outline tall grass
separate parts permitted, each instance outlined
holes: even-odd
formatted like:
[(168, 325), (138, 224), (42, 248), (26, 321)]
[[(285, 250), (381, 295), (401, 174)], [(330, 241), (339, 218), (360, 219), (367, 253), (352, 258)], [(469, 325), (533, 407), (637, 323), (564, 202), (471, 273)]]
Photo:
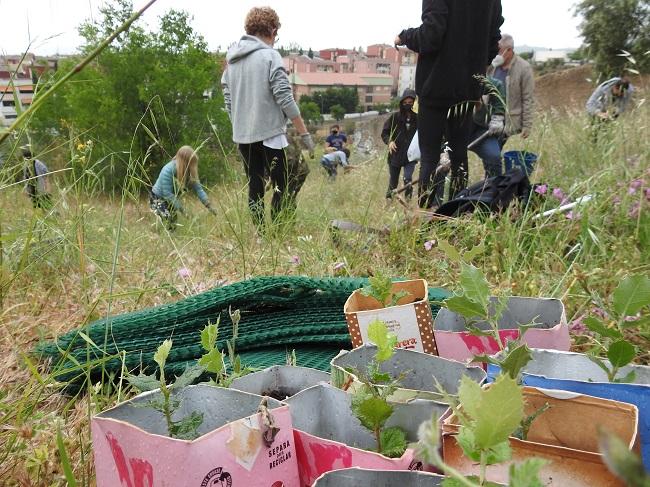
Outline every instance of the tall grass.
[[(381, 154), (332, 184), (315, 161), (310, 162), (312, 171), (300, 195), (296, 225), (280, 227), (267, 238), (259, 240), (248, 214), (246, 184), (239, 160), (232, 158), (229, 182), (208, 191), (220, 214), (214, 218), (187, 194), (185, 198), (188, 215), (173, 235), (157, 223), (141, 193), (144, 161), (130, 158), (122, 195), (104, 195), (97, 174), (102, 168), (79, 163), (90, 158), (91, 148), (83, 135), (60, 142), (36, 155), (60, 169), (76, 168), (52, 175), (56, 201), (52, 211), (33, 210), (20, 184), (14, 184), (15, 170), (9, 162), (0, 173), (0, 475), (3, 485), (65, 485), (72, 474), (80, 486), (93, 484), (89, 422), (91, 415), (125, 398), (124, 391), (106, 376), (100, 384), (87, 382), (82, 395), (72, 398), (61, 395), (56, 364), (48, 370), (30, 354), (35, 344), (101, 317), (165, 303), (219, 285), (259, 275), (366, 275), (380, 270), (395, 276), (426, 277), (431, 285), (454, 289), (457, 271), (435, 244), (427, 252), (423, 242), (447, 240), (460, 249), (483, 244), (486, 250), (476, 261), (497, 288), (516, 295), (558, 297), (565, 301), (571, 321), (590, 308), (595, 295), (607, 295), (627, 273), (649, 273), (650, 220), (643, 192), (630, 193), (629, 182), (642, 177), (650, 187), (650, 142), (646, 136), (650, 112), (645, 106), (612, 127), (611, 133), (593, 144), (583, 115), (548, 113), (539, 118), (534, 135), (526, 143), (514, 137), (507, 148), (531, 150), (541, 156), (533, 180), (562, 190), (573, 199), (590, 193), (595, 199), (575, 211), (573, 220), (561, 214), (535, 220), (535, 215), (560, 203), (549, 194), (537, 198), (528, 208), (514, 207), (502, 215), (477, 215), (427, 226), (413, 223), (414, 211), (383, 200), (388, 177), (383, 146)], [(390, 235), (343, 234), (341, 246), (332, 242), (329, 224), (332, 219), (346, 219), (377, 228), (385, 226), (391, 229)], [(87, 341), (88, 359), (112, 341), (109, 327), (103, 344)], [(471, 160), (471, 180), (483, 178), (479, 161)], [(89, 363), (77, 363), (74, 373), (88, 377)], [(177, 273), (182, 267), (191, 271), (186, 278)], [(638, 213), (633, 211), (635, 203), (641, 203)]]

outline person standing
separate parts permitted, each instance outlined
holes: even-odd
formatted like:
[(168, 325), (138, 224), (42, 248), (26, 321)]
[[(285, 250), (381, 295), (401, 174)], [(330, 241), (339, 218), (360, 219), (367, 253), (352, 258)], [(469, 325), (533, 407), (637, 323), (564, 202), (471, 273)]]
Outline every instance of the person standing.
[(49, 171), (45, 163), (34, 157), (30, 149), (26, 148), (22, 152), (23, 158), (23, 178), (25, 181), (25, 190), (32, 202), (33, 207), (48, 210), (52, 206), (48, 173)]
[(174, 158), (163, 167), (150, 193), (150, 208), (163, 222), (169, 230), (175, 230), (178, 213), (186, 213), (179, 199), (181, 193), (191, 188), (205, 206), (212, 214), (216, 214), (210, 203), (209, 199), (200, 182), (198, 171), (198, 156), (191, 146), (183, 146), (177, 152)]
[(398, 187), (400, 173), (403, 168), (403, 182), (406, 188), (405, 195), (410, 200), (413, 192), (412, 185), (412, 180), (417, 161), (410, 162), (408, 156), (408, 150), (417, 130), (417, 115), (413, 110), (416, 94), (414, 90), (406, 89), (400, 100), (399, 111), (390, 115), (384, 124), (381, 137), (388, 146), (389, 183), (386, 198), (391, 200), (394, 190)]
[(416, 75), (416, 91), (419, 98), (418, 123), (421, 158), (419, 193), (419, 205), (426, 209), (441, 205), (439, 189), (444, 185), (444, 174), (436, 170), (440, 159), (440, 148), (445, 134), (451, 149), (451, 197), (467, 185), (468, 171), (467, 147), (471, 128), (471, 109), (469, 105), (478, 100), (482, 92), (477, 76), (484, 75), (489, 62), (497, 55), (500, 30), (503, 20), (500, 0), (423, 0), (421, 27), (405, 29), (395, 39), (395, 46), (405, 46), (419, 54)]
[(269, 7), (256, 7), (249, 11), (245, 20), (245, 35), (229, 49), (226, 59), (228, 63), (221, 80), (225, 103), (233, 127), (233, 139), (242, 155), (249, 186), (249, 207), (255, 224), (259, 232), (264, 233), (265, 223), (264, 194), (265, 190), (265, 174), (269, 174), (274, 188), (271, 215), (275, 223), (285, 208), (291, 211), (291, 200), (288, 187), (289, 177), (286, 156), (284, 150), (289, 144), (286, 135), (287, 118), (291, 120), (300, 137), (302, 143), (313, 159), (314, 144), (302, 118), (281, 56), (273, 47), (281, 25), (277, 13)]
[(514, 135), (520, 134), (526, 140), (532, 131), (535, 107), (534, 96), (534, 74), (530, 63), (514, 53), (514, 41), (512, 35), (504, 34), (499, 42), (499, 53), (493, 60), (491, 65), (487, 72), (488, 76), (499, 80), (505, 87), (507, 110), (505, 120), (505, 130), (501, 145), (503, 146), (508, 138)]

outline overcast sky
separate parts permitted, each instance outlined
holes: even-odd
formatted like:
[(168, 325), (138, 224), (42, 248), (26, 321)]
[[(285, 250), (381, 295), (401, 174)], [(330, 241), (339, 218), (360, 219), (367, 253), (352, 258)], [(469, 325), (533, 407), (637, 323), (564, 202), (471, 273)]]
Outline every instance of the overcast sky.
[[(376, 0), (324, 1), (304, 0), (159, 0), (145, 15), (144, 19), (149, 25), (156, 26), (159, 15), (170, 8), (185, 9), (194, 16), (193, 27), (205, 37), (211, 49), (224, 48), (243, 34), (243, 20), (249, 8), (258, 5), (270, 5), (278, 11), (283, 26), (280, 32), (280, 46), (295, 42), (306, 48), (355, 47), (384, 42), (390, 43), (403, 28), (420, 25), (421, 0), (381, 1)], [(0, 29), (0, 53), (17, 54), (26, 48), (31, 38), (33, 45), (31, 51), (38, 54), (73, 53), (80, 43), (76, 28), (83, 20), (96, 14), (104, 0), (0, 0), (0, 10), (3, 20)], [(572, 16), (571, 7), (573, 0), (502, 0), (505, 23), (501, 31), (513, 34), (516, 44), (554, 48), (578, 47), (580, 43), (577, 26), (580, 20)], [(134, 0), (135, 8), (144, 5), (146, 0)]]

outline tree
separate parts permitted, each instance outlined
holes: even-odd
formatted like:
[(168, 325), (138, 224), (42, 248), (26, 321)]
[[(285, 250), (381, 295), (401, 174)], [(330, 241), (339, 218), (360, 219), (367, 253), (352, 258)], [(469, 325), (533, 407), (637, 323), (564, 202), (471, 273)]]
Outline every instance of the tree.
[(621, 55), (623, 51), (629, 52), (636, 62), (635, 69), (645, 72), (650, 71), (650, 57), (646, 54), (650, 49), (650, 3), (646, 0), (582, 0), (575, 6), (575, 15), (582, 16), (582, 22), (580, 26), (584, 40), (584, 45), (588, 52), (589, 58), (594, 61), (598, 72), (606, 77), (621, 73), (627, 66), (629, 59)]
[[(145, 172), (136, 175), (147, 183), (155, 178), (160, 167), (170, 160), (180, 146), (185, 144), (197, 147), (207, 141), (200, 153), (202, 179), (214, 182), (219, 175), (219, 141), (215, 140), (209, 120), (215, 122), (222, 143), (230, 140), (228, 119), (222, 109), (223, 101), (219, 85), (222, 58), (209, 52), (203, 38), (195, 33), (190, 26), (191, 19), (187, 13), (171, 10), (160, 17), (159, 28), (154, 32), (145, 30), (139, 23), (122, 35), (72, 82), (67, 84), (49, 100), (36, 115), (33, 126), (43, 134), (55, 132), (68, 139), (95, 142), (91, 162), (101, 161), (102, 175), (110, 188), (122, 184), (129, 164), (137, 161)], [(99, 19), (82, 24), (79, 30), (85, 42), (80, 51), (86, 52), (92, 49), (132, 11), (131, 0), (115, 0), (101, 7)], [(68, 59), (61, 62), (60, 74), (66, 72), (74, 66), (76, 59)], [(47, 89), (48, 81), (42, 88)]]
[(519, 54), (520, 57), (525, 60), (528, 61), (532, 60), (534, 55), (534, 51), (526, 51), (528, 52), (523, 52)]
[(346, 112), (345, 108), (342, 106), (337, 104), (331, 107), (331, 112), (330, 112), (332, 116), (336, 121), (340, 121), (344, 119)]
[(354, 112), (359, 101), (357, 89), (352, 87), (339, 87), (341, 88), (330, 87), (323, 91), (314, 92), (311, 96), (307, 95), (303, 95), (300, 99), (301, 102), (305, 102), (312, 101), (320, 107), (322, 113), (330, 113), (333, 106), (336, 105), (340, 105), (345, 109), (346, 113), (352, 113)]
[(307, 123), (315, 123), (319, 122), (322, 118), (319, 106), (315, 102), (311, 101), (302, 101), (302, 97), (300, 103), (300, 111), (303, 118)]
[(310, 48), (309, 47), (308, 53), (309, 54), (307, 54), (310, 59), (313, 59), (314, 57), (314, 53), (312, 49)]

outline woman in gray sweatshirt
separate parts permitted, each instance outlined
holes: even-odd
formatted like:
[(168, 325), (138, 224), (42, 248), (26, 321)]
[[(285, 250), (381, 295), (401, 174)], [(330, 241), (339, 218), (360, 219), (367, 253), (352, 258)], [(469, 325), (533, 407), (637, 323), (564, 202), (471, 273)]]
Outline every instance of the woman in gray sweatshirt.
[(287, 204), (289, 176), (284, 148), (288, 146), (286, 135), (287, 118), (291, 120), (299, 135), (304, 146), (313, 156), (314, 144), (301, 116), (281, 56), (273, 47), (279, 29), (281, 25), (277, 14), (271, 7), (252, 8), (246, 17), (245, 26), (246, 33), (227, 53), (227, 66), (222, 77), (222, 85), (226, 107), (232, 124), (234, 141), (242, 154), (249, 183), (249, 205), (255, 224), (260, 232), (264, 229), (264, 209), (265, 175), (269, 174), (274, 188), (271, 217), (275, 221)]

